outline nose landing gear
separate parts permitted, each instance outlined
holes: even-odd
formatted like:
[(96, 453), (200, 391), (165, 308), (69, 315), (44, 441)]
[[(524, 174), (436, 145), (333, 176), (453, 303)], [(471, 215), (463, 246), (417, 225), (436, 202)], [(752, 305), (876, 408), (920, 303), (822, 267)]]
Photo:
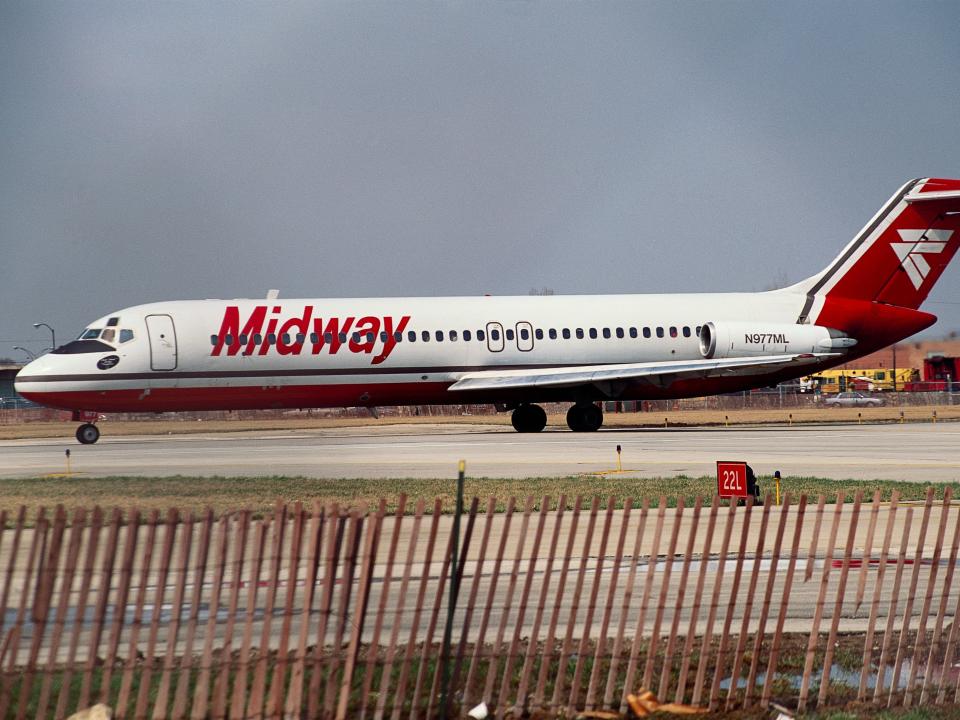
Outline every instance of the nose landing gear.
[(526, 404), (518, 406), (513, 412), (511, 417), (512, 425), (518, 432), (525, 433), (533, 433), (542, 431), (547, 423), (547, 417), (545, 412), (539, 405)]
[(574, 404), (568, 411), (567, 416), (567, 423), (570, 429), (575, 432), (592, 432), (598, 430), (601, 426), (603, 422), (603, 418), (602, 409), (591, 403)]
[(79, 426), (76, 432), (76, 439), (82, 444), (93, 444), (97, 442), (101, 434), (95, 424), (90, 423), (86, 423), (80, 426)]

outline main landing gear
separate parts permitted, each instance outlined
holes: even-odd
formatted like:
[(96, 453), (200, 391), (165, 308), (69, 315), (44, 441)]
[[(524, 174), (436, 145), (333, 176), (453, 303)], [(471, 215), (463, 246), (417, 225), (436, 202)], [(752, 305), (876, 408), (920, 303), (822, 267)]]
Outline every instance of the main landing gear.
[(511, 417), (512, 425), (518, 432), (525, 433), (533, 433), (542, 431), (546, 425), (547, 421), (547, 417), (545, 412), (540, 406), (531, 404), (523, 404), (514, 409)]
[(76, 437), (79, 442), (86, 445), (96, 443), (100, 436), (100, 432), (94, 423), (86, 423), (80, 426), (79, 426), (76, 432)]
[(572, 406), (567, 413), (567, 423), (570, 429), (575, 432), (592, 432), (598, 430), (601, 426), (603, 422), (603, 417), (602, 410), (597, 406), (591, 403), (579, 403)]

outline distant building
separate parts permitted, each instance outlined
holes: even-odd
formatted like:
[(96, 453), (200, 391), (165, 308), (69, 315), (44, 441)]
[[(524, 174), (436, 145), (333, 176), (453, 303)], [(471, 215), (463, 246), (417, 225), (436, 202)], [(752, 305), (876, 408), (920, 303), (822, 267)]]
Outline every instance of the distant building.
[(923, 369), (924, 359), (931, 356), (940, 355), (947, 357), (960, 357), (960, 338), (950, 337), (940, 340), (923, 340), (902, 342), (845, 364), (841, 367), (853, 369), (901, 368), (915, 368), (919, 370)]
[(16, 394), (14, 387), (14, 378), (23, 365), (14, 363), (0, 364), (0, 398), (5, 399), (17, 399), (24, 403), (25, 401)]

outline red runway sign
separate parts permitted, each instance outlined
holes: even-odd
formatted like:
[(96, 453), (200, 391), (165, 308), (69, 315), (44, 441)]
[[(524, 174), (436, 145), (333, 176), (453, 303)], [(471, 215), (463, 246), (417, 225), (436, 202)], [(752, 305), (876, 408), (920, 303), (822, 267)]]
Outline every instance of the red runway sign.
[(748, 497), (747, 480), (747, 463), (738, 461), (717, 461), (717, 481), (718, 495), (723, 498)]

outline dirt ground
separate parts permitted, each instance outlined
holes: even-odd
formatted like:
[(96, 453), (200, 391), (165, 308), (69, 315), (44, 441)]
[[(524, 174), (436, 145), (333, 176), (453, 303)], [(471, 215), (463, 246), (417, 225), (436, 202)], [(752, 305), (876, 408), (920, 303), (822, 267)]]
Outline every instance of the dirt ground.
[[(936, 413), (936, 421), (960, 421), (960, 405), (952, 406), (918, 406), (838, 409), (816, 408), (723, 410), (678, 410), (662, 412), (604, 413), (604, 427), (716, 426), (721, 425), (778, 425), (820, 423), (858, 423), (923, 422), (932, 423)], [(430, 424), (457, 424), (510, 426), (510, 413), (500, 413), (493, 415), (479, 415), (361, 418), (321, 418), (298, 416), (270, 419), (209, 420), (166, 418), (155, 420), (112, 420), (109, 415), (101, 422), (112, 436), (286, 430)], [(77, 424), (71, 421), (13, 423), (0, 425), (0, 440), (71, 437)], [(553, 414), (548, 417), (548, 427), (566, 428), (564, 414)]]

